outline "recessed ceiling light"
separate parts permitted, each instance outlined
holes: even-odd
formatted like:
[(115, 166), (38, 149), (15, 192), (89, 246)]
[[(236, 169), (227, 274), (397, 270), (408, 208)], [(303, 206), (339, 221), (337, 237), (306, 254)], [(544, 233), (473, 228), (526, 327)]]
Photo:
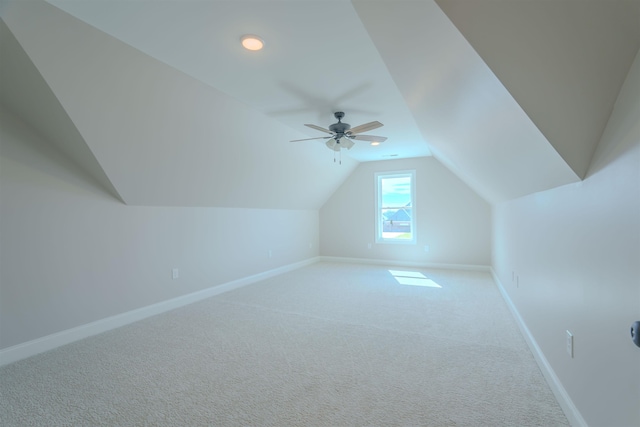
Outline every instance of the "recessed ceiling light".
[(376, 146), (380, 145), (380, 142), (374, 141), (373, 141), (369, 144), (372, 146)]
[(254, 35), (245, 35), (241, 37), (241, 42), (244, 48), (248, 50), (255, 51), (261, 50), (264, 46), (264, 40), (258, 36)]

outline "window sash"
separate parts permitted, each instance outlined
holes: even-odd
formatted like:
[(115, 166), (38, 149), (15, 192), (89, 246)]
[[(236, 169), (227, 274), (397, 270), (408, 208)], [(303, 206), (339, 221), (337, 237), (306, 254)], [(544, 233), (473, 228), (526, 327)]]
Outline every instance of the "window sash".
[[(390, 243), (415, 244), (417, 240), (416, 228), (415, 201), (415, 170), (408, 171), (386, 172), (375, 173), (376, 193), (376, 220), (375, 239), (376, 243)], [(385, 180), (395, 178), (409, 178), (409, 204), (394, 204), (384, 205), (383, 184), (384, 179)], [(385, 218), (384, 213), (393, 210), (397, 211), (404, 210), (409, 218), (400, 220), (395, 224), (397, 232), (392, 232), (388, 231), (389, 227), (385, 226), (385, 222), (390, 221)], [(391, 237), (386, 233), (398, 233)]]

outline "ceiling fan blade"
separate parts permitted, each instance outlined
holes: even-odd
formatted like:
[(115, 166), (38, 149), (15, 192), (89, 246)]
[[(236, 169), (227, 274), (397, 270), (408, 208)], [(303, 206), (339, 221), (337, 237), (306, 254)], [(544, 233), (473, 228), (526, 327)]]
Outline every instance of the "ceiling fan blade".
[(348, 137), (355, 140), (369, 141), (374, 142), (382, 142), (386, 141), (387, 137), (368, 135), (352, 135)]
[(346, 132), (350, 135), (354, 135), (360, 133), (375, 129), (383, 126), (383, 124), (377, 121), (373, 121), (350, 129), (350, 130)]
[(324, 139), (328, 139), (332, 137), (316, 137), (314, 138), (310, 138), (302, 139), (292, 140), (289, 142), (296, 142), (312, 140)]
[(305, 126), (318, 130), (323, 132), (328, 133), (333, 135), (334, 134), (333, 132), (329, 130), (316, 125), (310, 124), (305, 124)]

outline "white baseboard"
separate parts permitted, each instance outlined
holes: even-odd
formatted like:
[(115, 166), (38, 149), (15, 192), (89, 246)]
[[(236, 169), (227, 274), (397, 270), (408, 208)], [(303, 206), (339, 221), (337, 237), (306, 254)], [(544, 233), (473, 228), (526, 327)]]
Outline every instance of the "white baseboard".
[(0, 350), (0, 367), (31, 356), (104, 332), (165, 312), (263, 280), (318, 262), (319, 256), (239, 279), (165, 301), (106, 318), (73, 328), (56, 333)]
[(493, 277), (505, 301), (516, 321), (539, 367), (567, 418), (572, 427), (589, 427), (573, 402), (549, 363), (544, 354), (519, 313), (494, 270), (490, 269)]
[(458, 264), (430, 263), (408, 262), (404, 261), (380, 259), (358, 258), (339, 257), (329, 256), (319, 256), (320, 261), (329, 262), (336, 262), (360, 264), (391, 266), (397, 266), (419, 268), (427, 268), (442, 269), (459, 270), (478, 271), (491, 272), (491, 266)]

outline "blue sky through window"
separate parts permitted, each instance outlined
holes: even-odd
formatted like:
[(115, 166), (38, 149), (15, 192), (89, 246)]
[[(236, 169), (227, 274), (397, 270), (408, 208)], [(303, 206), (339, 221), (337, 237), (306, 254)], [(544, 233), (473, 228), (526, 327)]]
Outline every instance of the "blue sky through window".
[(381, 180), (382, 200), (382, 207), (392, 207), (405, 206), (411, 202), (411, 177), (395, 177), (393, 178), (384, 178)]

